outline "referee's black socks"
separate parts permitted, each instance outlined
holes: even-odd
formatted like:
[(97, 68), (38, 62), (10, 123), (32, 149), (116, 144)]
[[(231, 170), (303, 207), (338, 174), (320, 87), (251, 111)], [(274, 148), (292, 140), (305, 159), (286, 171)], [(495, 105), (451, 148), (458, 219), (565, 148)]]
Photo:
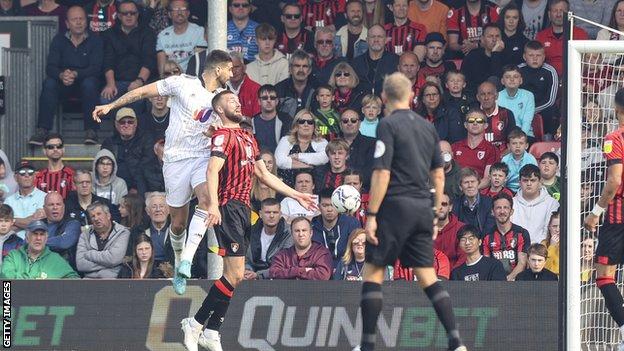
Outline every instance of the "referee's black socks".
[(360, 346), (362, 351), (370, 351), (374, 350), (376, 335), (376, 326), (378, 317), (382, 309), (382, 301), (383, 297), (382, 292), (381, 285), (373, 282), (364, 282), (362, 288), (362, 293), (360, 306), (362, 313), (363, 328), (361, 344)]
[(215, 281), (208, 294), (194, 318), (201, 324), (206, 326), (207, 329), (218, 331), (222, 324), (235, 288), (222, 276), (219, 280)]
[(614, 278), (610, 277), (598, 277), (596, 280), (596, 284), (599, 288), (605, 300), (605, 304), (612, 317), (618, 326), (622, 327), (624, 324), (624, 300), (620, 292), (615, 283)]
[(454, 350), (463, 344), (462, 343), (456, 324), (454, 313), (452, 307), (450, 296), (446, 290), (442, 286), (438, 281), (432, 285), (424, 289), (424, 291), (432, 303), (438, 317), (440, 321), (446, 330), (449, 342), (449, 349)]

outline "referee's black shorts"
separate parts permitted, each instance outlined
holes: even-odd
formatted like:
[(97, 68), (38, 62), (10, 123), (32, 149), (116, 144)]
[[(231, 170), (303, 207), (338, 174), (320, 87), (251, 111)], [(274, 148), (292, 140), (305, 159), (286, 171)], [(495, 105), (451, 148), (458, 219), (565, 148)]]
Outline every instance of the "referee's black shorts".
[(251, 227), (251, 209), (244, 203), (237, 200), (230, 200), (225, 205), (220, 206), (221, 220), (221, 224), (214, 227), (215, 232), (219, 247), (219, 255), (224, 256), (245, 256), (249, 240), (249, 235)]
[(366, 262), (382, 267), (394, 264), (397, 258), (401, 259), (401, 264), (406, 267), (433, 267), (433, 241), (432, 237), (433, 215), (431, 199), (426, 199), (403, 196), (394, 196), (383, 200), (377, 215), (377, 237), (379, 242), (377, 246), (368, 243), (366, 247)]

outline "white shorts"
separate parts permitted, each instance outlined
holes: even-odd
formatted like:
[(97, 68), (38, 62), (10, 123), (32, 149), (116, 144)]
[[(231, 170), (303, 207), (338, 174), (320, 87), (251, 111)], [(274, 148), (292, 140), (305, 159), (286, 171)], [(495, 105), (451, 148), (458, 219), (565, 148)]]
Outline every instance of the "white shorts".
[(206, 182), (206, 175), (209, 158), (190, 158), (172, 162), (164, 162), (163, 167), (163, 174), (165, 186), (167, 204), (172, 207), (181, 207), (189, 203), (193, 195), (193, 189), (200, 184)]

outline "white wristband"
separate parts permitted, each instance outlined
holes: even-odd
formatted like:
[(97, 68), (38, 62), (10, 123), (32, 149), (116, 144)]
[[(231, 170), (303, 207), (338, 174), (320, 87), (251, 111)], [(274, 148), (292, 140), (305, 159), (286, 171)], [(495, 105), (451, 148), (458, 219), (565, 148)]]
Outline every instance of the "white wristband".
[(593, 208), (591, 212), (592, 212), (592, 214), (598, 217), (605, 211), (605, 208), (602, 207), (596, 203)]

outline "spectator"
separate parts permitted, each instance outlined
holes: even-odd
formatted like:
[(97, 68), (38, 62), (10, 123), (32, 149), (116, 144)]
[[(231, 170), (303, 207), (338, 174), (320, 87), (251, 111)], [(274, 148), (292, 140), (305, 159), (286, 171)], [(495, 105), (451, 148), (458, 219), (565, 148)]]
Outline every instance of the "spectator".
[[(182, 69), (179, 64), (175, 61), (171, 60), (166, 60), (164, 64), (163, 72), (159, 75), (161, 79), (167, 78), (171, 76), (178, 76), (182, 74), (183, 73)], [(197, 78), (202, 79), (203, 79), (201, 75)], [(187, 74), (191, 74), (188, 72), (187, 70)]]
[(446, 37), (447, 29), (447, 16), (450, 10), (448, 6), (442, 2), (437, 0), (421, 0), (417, 1), (411, 1), (408, 10), (408, 18), (413, 22), (419, 23), (424, 25), (427, 33), (437, 32), (443, 34), (444, 39)]
[(502, 61), (504, 64), (517, 65), (523, 62), (522, 54), (524, 47), (529, 40), (524, 33), (526, 26), (520, 10), (516, 3), (512, 1), (505, 6), (502, 10), (498, 21), (498, 25), (501, 29), (501, 34), (504, 45), (502, 53)]
[(93, 162), (93, 193), (99, 197), (102, 197), (108, 200), (114, 205), (119, 205), (122, 198), (124, 196), (129, 192), (125, 181), (117, 176), (117, 164), (114, 156), (108, 149), (101, 149), (96, 155)]
[(303, 21), (301, 7), (295, 3), (286, 3), (282, 9), (281, 21), (283, 25), (283, 31), (279, 34), (279, 38), (277, 42), (277, 49), (289, 58), (289, 56), (299, 49), (310, 53), (314, 52), (314, 34), (309, 30), (302, 27)]
[[(281, 202), (281, 212), (287, 224), (290, 225), (293, 220), (298, 217), (305, 217), (310, 220), (319, 214), (319, 212), (309, 210), (300, 205), (297, 201), (289, 197), (285, 197)], [(312, 174), (308, 171), (302, 170), (296, 174), (294, 187), (296, 190), (304, 193), (313, 194), (315, 188)]]
[(118, 11), (117, 13), (116, 1), (110, 0), (93, 0), (84, 7), (87, 14), (88, 27), (91, 32), (98, 34), (102, 33), (115, 26), (118, 19), (120, 17)]
[[(587, 4), (582, 1), (576, 0), (568, 1), (569, 9), (572, 13), (582, 14), (583, 18), (601, 25), (608, 26), (612, 17), (612, 10), (616, 1), (617, 0), (605, 0), (597, 1)], [(578, 24), (578, 29), (583, 29), (587, 34), (587, 39), (597, 39), (597, 35), (600, 29), (597, 25), (583, 22), (583, 21), (574, 22)], [(577, 41), (576, 33), (573, 38)], [(551, 22), (555, 22), (552, 19), (551, 17)], [(563, 12), (566, 13), (567, 9)]]
[[(446, 40), (441, 32), (429, 32), (425, 38), (424, 44), (425, 44), (426, 51), (418, 72), (418, 80), (421, 81), (427, 80), (428, 77), (436, 77), (441, 82), (445, 81), (446, 73), (457, 69), (453, 62), (444, 60), (446, 49)], [(436, 0), (429, 0), (435, 3), (439, 2)]]
[(492, 214), (492, 199), (486, 196), (480, 195), (478, 189), (479, 181), (479, 177), (476, 171), (471, 168), (462, 168), (460, 175), (460, 186), (462, 191), (462, 195), (454, 200), (452, 210), (461, 222), (472, 225), (478, 229), (480, 233), (484, 233), (495, 224)]
[(228, 11), (231, 17), (227, 24), (227, 45), (228, 51), (241, 52), (245, 61), (250, 62), (254, 60), (255, 56), (258, 52), (258, 46), (256, 40), (256, 36), (255, 29), (259, 24), (249, 18), (251, 11), (251, 5), (250, 0), (233, 0), (229, 2)]
[(335, 31), (328, 27), (323, 27), (317, 29), (314, 35), (314, 46), (315, 48), (314, 63), (312, 70), (312, 74), (316, 84), (327, 84), (331, 79), (333, 71), (337, 64), (344, 61), (344, 58), (338, 57), (339, 53), (335, 47)]
[(500, 76), (500, 72), (503, 65), (502, 56), (502, 51), (504, 47), (504, 43), (501, 39), (501, 30), (493, 23), (485, 26), (482, 33), (480, 43), (480, 47), (471, 50), (462, 61), (461, 70), (464, 73), (467, 85), (466, 89), (469, 94), (474, 94), (481, 83), (491, 79), (498, 82)]
[(387, 75), (395, 72), (398, 65), (399, 58), (396, 54), (385, 51), (386, 38), (385, 29), (380, 25), (374, 25), (367, 31), (367, 38), (368, 48), (367, 52), (353, 59), (352, 65), (360, 80), (368, 85), (372, 89), (372, 93), (379, 96), (382, 90), (383, 78)]
[[(441, 251), (434, 248), (433, 265), (438, 280), (449, 280), (451, 269), (450, 263), (448, 257)], [(414, 274), (412, 267), (406, 267), (402, 265), (399, 259), (397, 259), (393, 267), (393, 273), (392, 280), (396, 280), (417, 281), (417, 278)]]
[(439, 142), (442, 157), (444, 161), (445, 183), (444, 192), (449, 195), (450, 199), (452, 201), (462, 195), (462, 193), (460, 185), (461, 181), (460, 177), (461, 173), (461, 168), (459, 164), (453, 159), (453, 151), (450, 143), (444, 140), (440, 140), (440, 144)]
[(319, 135), (329, 140), (336, 138), (340, 131), (339, 122), (340, 117), (334, 108), (335, 97), (334, 92), (335, 92), (334, 87), (324, 84), (317, 87), (315, 94), (316, 96), (316, 102), (318, 106), (315, 111), (316, 123), (316, 128)]
[[(173, 249), (167, 233), (167, 229), (169, 224), (169, 208), (166, 203), (165, 198), (165, 193), (159, 192), (146, 193), (145, 210), (149, 218), (149, 225), (142, 233), (150, 238), (154, 259), (154, 265), (157, 267), (167, 263), (174, 265), (174, 258)], [(137, 238), (133, 238), (133, 241), (136, 242)]]
[(537, 161), (533, 155), (527, 152), (528, 146), (528, 142), (526, 134), (522, 130), (516, 127), (509, 132), (508, 141), (508, 148), (510, 152), (502, 158), (501, 162), (505, 163), (509, 167), (509, 172), (507, 178), (507, 187), (514, 192), (517, 192), (519, 188), (519, 174), (522, 167), (529, 164), (537, 166)]
[(475, 97), (466, 93), (465, 90), (466, 84), (465, 75), (460, 71), (455, 69), (447, 72), (445, 79), (445, 86), (447, 90), (444, 95), (444, 101), (449, 110), (459, 111), (463, 117), (467, 113), (472, 105), (474, 105)]
[(347, 24), (341, 27), (336, 33), (336, 42), (338, 45), (340, 55), (350, 61), (354, 58), (365, 53), (368, 45), (366, 41), (368, 29), (364, 25), (364, 4), (359, 1), (348, 1), (346, 5), (346, 14)]
[(66, 214), (71, 218), (79, 221), (80, 225), (85, 227), (91, 224), (90, 219), (86, 211), (88, 206), (96, 202), (105, 204), (109, 207), (113, 220), (120, 221), (120, 214), (117, 206), (111, 204), (110, 200), (99, 196), (92, 192), (94, 190), (91, 172), (87, 170), (77, 170), (74, 179), (76, 186), (76, 191), (70, 192), (65, 203)]
[(69, 166), (65, 166), (62, 160), (65, 150), (64, 145), (64, 141), (61, 135), (56, 133), (49, 133), (44, 140), (43, 151), (48, 160), (47, 167), (40, 170), (35, 174), (35, 186), (44, 192), (58, 192), (65, 200), (69, 192), (75, 190), (74, 178), (75, 170)]
[(292, 117), (302, 109), (309, 109), (313, 99), (314, 93), (314, 88), (313, 83), (310, 77), (311, 71), (312, 60), (306, 52), (297, 49), (290, 57), (289, 62), (289, 72), (290, 76), (276, 85), (277, 94), (280, 99), (280, 110)]
[(466, 130), (463, 125), (463, 117), (459, 110), (448, 110), (442, 100), (442, 89), (436, 82), (427, 81), (423, 86), (418, 99), (420, 102), (420, 107), (418, 111), (423, 117), (434, 124), (440, 139), (449, 141), (451, 143), (459, 141), (466, 137)]
[(328, 83), (333, 89), (334, 87), (335, 108), (337, 112), (341, 113), (348, 109), (359, 111), (362, 109), (362, 99), (368, 92), (368, 88), (365, 84), (361, 82), (353, 67), (346, 62), (339, 62), (332, 70)]
[(535, 112), (535, 99), (532, 93), (527, 90), (518, 88), (523, 84), (522, 75), (520, 69), (514, 65), (508, 65), (503, 68), (503, 73), (501, 81), (505, 89), (501, 90), (498, 96), (498, 103), (500, 107), (508, 109), (514, 117), (516, 126), (520, 127), (528, 137), (530, 141), (535, 140), (532, 124)]
[(376, 138), (376, 131), (380, 118), (381, 114), (382, 102), (380, 98), (372, 94), (367, 94), (362, 100), (362, 114), (365, 116), (361, 123), (359, 131), (364, 136), (372, 138)]
[(314, 29), (318, 30), (320, 28), (327, 27), (334, 31), (336, 30), (335, 24), (337, 20), (344, 16), (344, 10), (345, 1), (341, 0), (340, 1), (330, 0), (321, 0), (305, 1), (299, 1), (302, 6), (302, 13), (304, 20), (303, 26), (304, 25), (306, 29)]
[[(156, 37), (150, 29), (143, 25), (139, 26), (139, 7), (133, 0), (124, 0), (118, 4), (119, 23), (103, 34), (104, 44), (104, 60), (103, 65), (106, 84), (101, 93), (100, 104), (107, 104), (126, 93), (146, 84), (157, 71), (156, 62)], [(137, 102), (130, 105), (135, 111), (142, 112), (143, 103)]]
[(168, 7), (169, 15), (172, 21), (172, 25), (158, 33), (156, 45), (157, 55), (157, 63), (159, 74), (162, 76), (165, 71), (164, 66), (167, 59), (171, 60), (179, 64), (181, 68), (181, 72), (185, 72), (190, 59), (194, 52), (198, 52), (207, 47), (207, 43), (204, 34), (204, 28), (196, 24), (189, 22), (188, 18), (190, 13), (189, 8), (189, 4), (187, 0), (174, 0), (169, 3)]
[[(0, 16), (21, 16), (23, 11), (20, 5), (20, 1), (16, 0), (4, 0), (0, 1)], [(59, 20), (59, 24), (61, 23)]]
[(290, 233), (285, 221), (281, 216), (280, 203), (274, 198), (268, 198), (261, 201), (260, 219), (252, 226), (250, 233), (250, 243), (246, 255), (245, 280), (269, 279), (269, 268), (273, 259), (279, 251), (292, 247), (293, 243), (293, 237)]
[(262, 85), (258, 91), (258, 100), (261, 108), (260, 113), (255, 116), (251, 120), (255, 136), (260, 148), (274, 152), (280, 139), (288, 134), (292, 127), (292, 119), (288, 114), (278, 111), (277, 107), (278, 103), (278, 96), (275, 87), (271, 85)]
[(44, 210), (47, 217), (42, 221), (47, 224), (47, 230), (48, 236), (47, 241), (47, 245), (50, 249), (63, 257), (75, 270), (76, 266), (76, 247), (81, 231), (80, 223), (76, 220), (70, 217), (66, 216), (66, 207), (60, 194), (55, 192), (51, 192), (45, 196)]
[(365, 257), (366, 237), (365, 229), (357, 228), (351, 232), (347, 240), (345, 252), (339, 261), (332, 278), (334, 280), (361, 281)]
[(343, 139), (334, 139), (327, 144), (325, 151), (329, 160), (328, 164), (321, 166), (316, 173), (317, 175), (317, 179), (315, 179), (315, 188), (320, 190), (329, 189), (333, 190), (343, 184), (344, 176), (347, 169), (347, 160), (349, 152), (349, 146)]
[(138, 125), (139, 131), (153, 136), (155, 140), (164, 139), (166, 130), (169, 124), (170, 113), (170, 109), (168, 106), (168, 96), (159, 96), (152, 97), (148, 99), (150, 103), (148, 109), (142, 114), (138, 116)]
[(512, 222), (528, 230), (530, 237), (532, 243), (538, 243), (546, 238), (547, 228), (550, 218), (551, 213), (555, 211), (559, 208), (559, 203), (549, 195), (545, 188), (541, 185), (540, 178), (540, 172), (537, 166), (529, 164), (520, 169), (520, 189), (514, 198), (514, 212), (512, 216)]
[(475, 170), (480, 178), (489, 173), (489, 167), (499, 159), (499, 150), (485, 138), (486, 122), (486, 117), (484, 112), (479, 109), (470, 109), (466, 115), (466, 121), (463, 123), (467, 131), (467, 135), (466, 139), (453, 143), (452, 147), (454, 155), (454, 159), (459, 163), (462, 168), (469, 167)]
[(249, 77), (246, 73), (246, 67), (241, 53), (237, 52), (230, 52), (230, 56), (232, 60), (232, 76), (226, 84), (227, 88), (238, 96), (241, 106), (241, 111), (244, 116), (250, 118), (260, 112), (260, 105), (257, 98), (260, 85)]
[[(251, 194), (251, 207), (253, 211), (259, 212), (261, 209), (261, 202), (268, 198), (276, 198), (277, 194), (276, 191), (269, 187), (258, 179), (258, 177), (254, 177)], [(266, 167), (268, 171), (277, 176), (277, 172), (274, 155), (268, 150), (260, 150), (260, 156)]]
[(542, 184), (547, 190), (549, 195), (553, 197), (555, 200), (559, 201), (561, 194), (561, 184), (560, 177), (556, 175), (559, 173), (559, 157), (553, 152), (546, 152), (540, 156), (539, 162), (540, 176), (540, 180)]
[[(448, 34), (449, 48), (459, 53), (458, 57), (462, 57), (473, 50), (479, 48), (479, 37), (485, 34), (487, 25), (497, 23), (499, 15), (499, 9), (497, 5), (487, 0), (478, 0), (474, 1), (467, 1), (463, 4), (449, 11), (447, 22), (446, 22)], [(484, 66), (484, 61), (480, 63)]]
[(408, 0), (392, 0), (390, 4), (393, 16), (393, 21), (385, 25), (386, 37), (391, 39), (386, 43), (386, 51), (400, 55), (404, 52), (413, 52), (417, 54), (419, 61), (424, 59), (425, 53), (425, 48), (424, 44), (427, 33), (427, 28), (422, 24), (418, 22), (413, 22), (408, 19)]
[(36, 131), (29, 141), (30, 145), (42, 145), (48, 132), (54, 124), (54, 113), (58, 110), (59, 98), (65, 99), (71, 95), (79, 95), (82, 108), (85, 132), (85, 144), (97, 144), (97, 136), (95, 131), (98, 127), (97, 123), (92, 119), (92, 113), (98, 101), (99, 88), (103, 57), (103, 40), (98, 36), (89, 34), (86, 28), (86, 13), (80, 6), (73, 6), (67, 12), (67, 25), (69, 29), (67, 33), (58, 33), (51, 41), (46, 66), (46, 73), (39, 101), (39, 112)]
[(58, 21), (59, 29), (59, 33), (65, 34), (69, 25), (66, 23), (67, 19), (66, 15), (68, 10), (65, 6), (57, 4), (56, 0), (39, 0), (27, 6), (24, 6), (21, 10), (21, 15), (28, 16), (48, 16), (57, 17)]
[(150, 169), (149, 165), (156, 163), (155, 156), (153, 150), (154, 141), (152, 136), (138, 129), (138, 120), (134, 111), (129, 108), (122, 108), (117, 111), (115, 118), (115, 128), (117, 133), (102, 142), (102, 149), (107, 149), (113, 154), (117, 163), (115, 171), (119, 177), (125, 180), (129, 190), (136, 191), (140, 194), (144, 194), (148, 190), (145, 177), (145, 170)]
[(158, 34), (167, 27), (171, 25), (171, 20), (168, 14), (168, 0), (150, 0), (145, 2), (144, 10), (145, 18), (143, 19), (144, 23), (147, 23), (149, 28), (151, 28), (154, 33)]
[(15, 220), (14, 226), (18, 229), (17, 234), (20, 238), (24, 238), (26, 233), (25, 230), (29, 223), (35, 220), (40, 220), (45, 218), (45, 213), (43, 209), (44, 205), (44, 201), (46, 194), (34, 186), (34, 180), (35, 168), (27, 161), (21, 161), (15, 165), (14, 175), (18, 185), (18, 190), (12, 195), (5, 199), (4, 204), (8, 205), (13, 209)]
[(363, 135), (359, 132), (361, 121), (359, 115), (355, 110), (348, 109), (343, 112), (341, 116), (341, 130), (342, 138), (350, 145), (348, 161), (347, 163), (349, 168), (355, 169), (361, 172), (363, 179), (363, 187), (367, 189), (370, 182), (370, 178), (372, 173), (373, 156), (375, 147), (375, 139)]
[[(624, 12), (624, 0), (617, 0), (613, 6), (611, 12), (610, 21), (609, 19), (608, 27), (615, 30), (622, 31), (624, 30), (624, 17), (620, 14)], [(596, 36), (596, 40), (623, 40), (624, 36), (622, 36), (607, 29), (603, 28), (598, 31)], [(618, 57), (615, 55), (608, 55), (604, 60), (610, 63), (615, 63)]]
[(451, 276), (451, 280), (471, 281), (506, 281), (506, 275), (502, 264), (499, 260), (481, 255), (480, 248), (482, 243), (479, 230), (475, 227), (470, 225), (465, 225), (457, 234), (457, 238), (460, 247), (466, 256), (466, 262), (452, 271)]
[(19, 248), (24, 245), (24, 241), (16, 233), (13, 229), (15, 221), (13, 211), (11, 207), (3, 203), (0, 207), (0, 267), (4, 259), (10, 252)]
[(397, 70), (405, 75), (409, 79), (412, 84), (412, 91), (414, 96), (410, 104), (413, 111), (418, 107), (420, 103), (419, 99), (421, 94), (421, 87), (425, 84), (426, 80), (418, 75), (420, 67), (418, 56), (412, 52), (408, 51), (403, 53), (399, 58), (399, 64)]
[(466, 258), (464, 252), (459, 249), (457, 237), (457, 233), (464, 225), (464, 223), (458, 220), (457, 216), (453, 214), (453, 204), (448, 194), (445, 193), (442, 197), (441, 207), (437, 212), (436, 216), (437, 220), (437, 235), (434, 240), (434, 248), (442, 252), (447, 257), (451, 269), (456, 268), (465, 262)]
[(130, 193), (121, 198), (119, 205), (119, 210), (121, 219), (119, 223), (129, 230), (132, 238), (136, 237), (144, 228), (144, 222), (145, 204), (143, 198), (136, 194)]
[(155, 260), (154, 249), (150, 237), (145, 234), (140, 234), (132, 243), (131, 247), (132, 253), (132, 261), (123, 263), (117, 277), (127, 279), (153, 279), (164, 278), (163, 272), (158, 267)]
[(27, 227), (26, 244), (15, 250), (12, 250), (3, 260), (0, 276), (4, 279), (52, 279), (79, 278), (79, 276), (61, 256), (51, 251), (46, 245), (48, 237), (47, 228), (46, 224), (40, 220), (33, 220)]
[(95, 203), (89, 206), (87, 210), (93, 224), (89, 230), (82, 233), (78, 242), (76, 257), (76, 261), (78, 270), (83, 273), (85, 278), (95, 278), (112, 279), (117, 277), (121, 268), (125, 252), (126, 252), (130, 235), (128, 229), (119, 224), (112, 221), (109, 209), (105, 204)]
[(14, 173), (12, 169), (8, 158), (4, 152), (0, 148), (0, 185), (5, 185), (6, 189), (3, 191), (4, 193), (0, 198), (4, 200), (14, 193), (18, 191), (18, 185), (14, 176)]
[[(546, 62), (554, 67), (560, 79), (563, 74), (563, 47), (564, 15), (568, 13), (569, 9), (569, 4), (567, 0), (551, 0), (548, 4), (548, 15), (551, 26), (537, 33), (535, 39), (544, 45), (545, 49), (545, 58)], [(573, 26), (571, 36), (575, 40), (589, 40), (589, 36), (585, 30), (577, 26)]]
[(274, 27), (267, 23), (262, 23), (256, 27), (255, 31), (256, 35), (256, 39), (259, 50), (255, 57), (254, 61), (247, 64), (247, 73), (251, 79), (261, 85), (269, 84), (274, 85), (283, 80), (288, 78), (288, 61), (285, 55), (276, 48), (277, 32)]
[(280, 250), (272, 259), (269, 270), (269, 277), (273, 279), (321, 280), (330, 280), (333, 271), (332, 264), (332, 256), (328, 249), (318, 242), (311, 241), (312, 233), (310, 221), (305, 218), (295, 218), (290, 226), (294, 245), (291, 247)]
[(487, 231), (483, 239), (482, 248), (483, 254), (488, 257), (492, 256), (502, 263), (506, 273), (508, 281), (514, 281), (517, 275), (521, 273), (525, 268), (527, 264), (527, 254), (530, 243), (530, 239), (529, 234), (526, 229), (512, 223), (510, 219), (513, 213), (513, 201), (512, 197), (504, 193), (500, 193), (493, 200), (493, 207), (492, 212), (495, 218), (496, 224)]
[(283, 179), (286, 184), (294, 184), (294, 171), (300, 169), (312, 169), (316, 166), (323, 165), (329, 161), (325, 152), (327, 141), (319, 136), (315, 127), (315, 117), (307, 110), (302, 110), (296, 114), (294, 118), (290, 135), (281, 138), (275, 151), (275, 156), (278, 169), (278, 173)]
[(387, 8), (385, 0), (364, 0), (364, 4), (365, 14), (363, 18), (364, 20), (364, 26), (369, 29), (375, 25), (383, 25), (392, 19), (391, 13), (389, 13), (389, 8)]
[(558, 276), (559, 274), (560, 231), (560, 215), (558, 211), (551, 213), (550, 220), (548, 226), (548, 233), (546, 239), (540, 243), (545, 246), (547, 250), (547, 256), (545, 266), (545, 268), (549, 270)]
[(490, 183), (489, 187), (480, 190), (480, 194), (492, 198), (496, 196), (500, 193), (506, 194), (512, 197), (514, 196), (514, 192), (512, 191), (506, 186), (510, 170), (507, 164), (502, 162), (496, 162), (490, 167), (489, 174)]
[(350, 185), (354, 187), (360, 194), (361, 199), (360, 203), (360, 207), (351, 214), (359, 221), (361, 227), (364, 228), (366, 221), (366, 211), (368, 208), (369, 194), (363, 191), (363, 182), (361, 172), (354, 169), (347, 169), (344, 178), (343, 185)]
[(514, 0), (521, 13), (523, 20), (526, 25), (524, 31), (524, 35), (530, 40), (534, 40), (538, 32), (550, 26), (550, 22), (548, 14), (548, 0)]
[(557, 275), (545, 267), (546, 262), (548, 258), (548, 253), (547, 249), (544, 245), (536, 243), (531, 245), (528, 250), (528, 263), (529, 267), (519, 274), (516, 278), (517, 281), (557, 281), (558, 277)]

